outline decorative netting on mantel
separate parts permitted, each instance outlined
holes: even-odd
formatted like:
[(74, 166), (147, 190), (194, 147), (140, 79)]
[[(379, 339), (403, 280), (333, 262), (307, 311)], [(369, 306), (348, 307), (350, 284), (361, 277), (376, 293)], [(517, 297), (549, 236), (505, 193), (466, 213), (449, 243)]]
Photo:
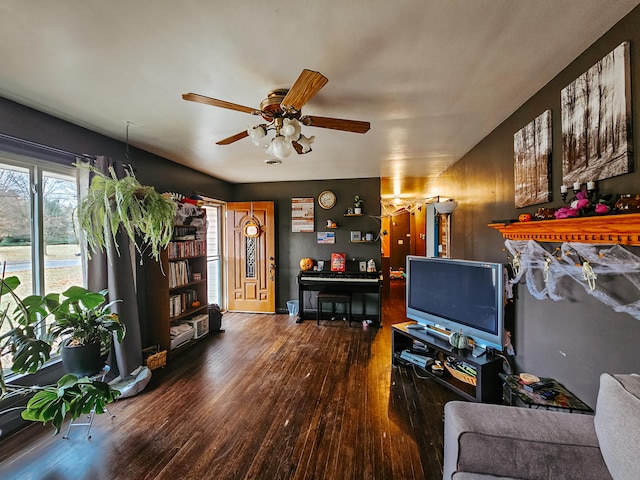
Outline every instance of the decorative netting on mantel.
[(572, 297), (572, 289), (576, 283), (582, 286), (586, 292), (618, 312), (626, 313), (640, 320), (640, 258), (620, 245), (605, 245), (567, 242), (551, 251), (546, 250), (541, 244), (532, 240), (526, 241), (506, 240), (505, 245), (510, 257), (514, 278), (510, 281), (517, 284), (524, 276), (529, 293), (537, 299), (550, 299), (556, 301)]

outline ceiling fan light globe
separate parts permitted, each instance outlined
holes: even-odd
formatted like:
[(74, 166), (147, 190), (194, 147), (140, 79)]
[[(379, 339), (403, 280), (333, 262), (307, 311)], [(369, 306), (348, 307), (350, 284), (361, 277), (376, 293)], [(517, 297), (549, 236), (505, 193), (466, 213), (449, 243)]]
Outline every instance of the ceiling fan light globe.
[(256, 126), (247, 128), (247, 132), (251, 138), (254, 144), (259, 145), (259, 141), (260, 139), (265, 137), (267, 132), (263, 125), (257, 125)]
[(269, 148), (270, 152), (267, 152), (273, 154), (277, 158), (282, 159), (287, 157), (290, 155), (292, 148), (291, 143), (283, 136), (279, 135), (274, 138), (271, 143)]
[(281, 133), (286, 137), (289, 137), (295, 134), (295, 128), (291, 125), (286, 125), (281, 129)]
[(283, 118), (283, 127), (281, 128), (281, 132), (289, 141), (293, 141), (297, 140), (300, 136), (301, 132), (301, 126), (299, 121), (295, 118), (291, 119), (287, 118)]
[(297, 141), (302, 147), (302, 153), (307, 153), (312, 150), (311, 149), (311, 145), (314, 141), (315, 140), (315, 136), (307, 137), (304, 135), (300, 135), (300, 137)]

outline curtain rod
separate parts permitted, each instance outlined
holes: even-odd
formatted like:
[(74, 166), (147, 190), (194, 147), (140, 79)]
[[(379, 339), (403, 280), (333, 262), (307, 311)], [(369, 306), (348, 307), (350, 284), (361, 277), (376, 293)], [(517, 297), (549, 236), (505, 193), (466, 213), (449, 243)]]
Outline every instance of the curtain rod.
[(67, 157), (76, 159), (81, 158), (93, 160), (97, 157), (96, 156), (87, 154), (79, 154), (53, 147), (41, 144), (2, 133), (0, 133), (0, 147), (8, 147), (15, 153), (22, 153), (22, 151), (27, 150), (39, 152), (47, 154), (53, 154), (60, 157)]

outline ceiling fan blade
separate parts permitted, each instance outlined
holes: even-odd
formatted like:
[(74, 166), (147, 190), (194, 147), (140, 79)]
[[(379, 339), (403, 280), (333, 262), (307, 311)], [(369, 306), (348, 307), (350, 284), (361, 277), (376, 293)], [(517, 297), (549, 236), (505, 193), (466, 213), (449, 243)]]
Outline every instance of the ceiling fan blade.
[(303, 116), (300, 120), (304, 125), (309, 126), (332, 129), (362, 134), (367, 132), (370, 128), (370, 122), (330, 118), (329, 117), (307, 116)]
[(290, 113), (295, 112), (299, 112), (306, 103), (328, 82), (327, 78), (319, 72), (304, 69), (296, 81), (290, 89), (282, 101), (281, 106), (283, 110)]
[(186, 93), (181, 96), (185, 100), (209, 105), (233, 110), (251, 114), (255, 115), (259, 115), (260, 111), (253, 108), (248, 107), (228, 102), (197, 94), (193, 93)]
[(215, 143), (218, 145), (227, 145), (233, 143), (246, 137), (249, 135), (246, 129), (243, 131), (238, 133), (234, 135), (224, 139), (217, 142)]

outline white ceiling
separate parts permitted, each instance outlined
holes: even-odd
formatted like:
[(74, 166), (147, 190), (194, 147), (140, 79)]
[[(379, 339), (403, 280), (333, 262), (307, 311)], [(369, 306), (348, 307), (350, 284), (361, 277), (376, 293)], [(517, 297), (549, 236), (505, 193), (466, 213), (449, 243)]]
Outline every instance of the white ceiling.
[[(128, 121), (130, 144), (230, 182), (251, 182), (370, 177), (382, 177), (387, 194), (426, 189), (425, 185), (467, 152), (635, 6), (639, 0), (289, 0), (55, 0), (1, 0), (0, 5), (0, 95), (124, 142)], [(370, 121), (371, 129), (365, 135), (308, 127), (302, 133), (317, 136), (311, 154), (289, 156), (281, 166), (265, 165), (266, 155), (247, 138), (224, 147), (214, 143), (260, 122), (260, 117), (181, 100), (181, 93), (192, 92), (255, 108), (271, 89), (290, 87), (304, 67), (328, 76), (329, 82), (303, 109), (303, 114)]]

